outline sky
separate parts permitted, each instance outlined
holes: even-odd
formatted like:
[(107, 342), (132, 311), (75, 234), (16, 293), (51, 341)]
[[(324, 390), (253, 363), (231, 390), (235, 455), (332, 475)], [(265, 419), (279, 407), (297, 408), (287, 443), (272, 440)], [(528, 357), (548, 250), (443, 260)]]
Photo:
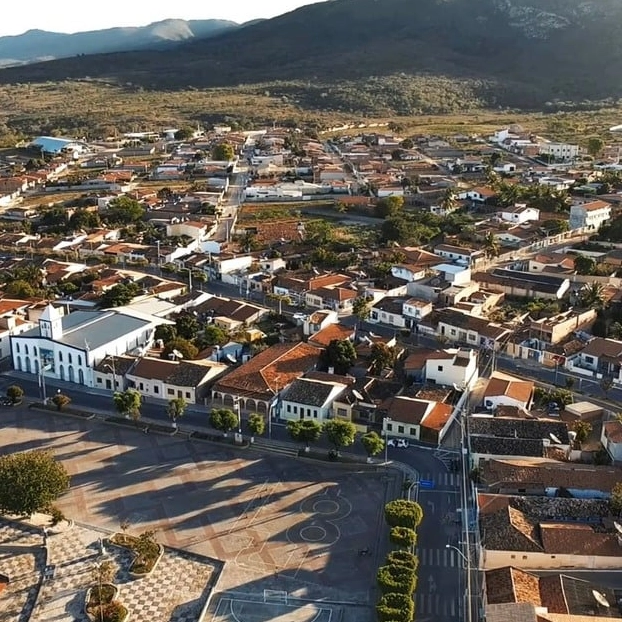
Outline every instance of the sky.
[(188, 0), (178, 3), (162, 0), (105, 0), (95, 3), (86, 3), (82, 0), (31, 0), (27, 4), (11, 3), (11, 8), (3, 8), (0, 23), (0, 36), (21, 34), (27, 30), (34, 29), (68, 33), (102, 29), (119, 26), (141, 26), (168, 18), (191, 19), (228, 19), (239, 23), (259, 18), (269, 18), (321, 0)]

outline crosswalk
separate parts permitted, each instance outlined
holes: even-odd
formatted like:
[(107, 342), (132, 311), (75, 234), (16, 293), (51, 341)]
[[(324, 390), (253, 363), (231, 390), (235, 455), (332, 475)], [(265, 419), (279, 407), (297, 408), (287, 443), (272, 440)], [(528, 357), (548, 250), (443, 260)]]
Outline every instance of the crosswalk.
[(419, 565), (422, 566), (453, 567), (463, 567), (463, 561), (455, 550), (450, 548), (433, 548), (417, 547), (415, 552), (419, 559)]
[(461, 598), (429, 591), (418, 588), (416, 593), (415, 618), (420, 619), (427, 614), (433, 614), (435, 622), (439, 622), (442, 620), (455, 620), (460, 611), (460, 599)]
[(423, 480), (433, 481), (436, 488), (459, 488), (461, 476), (459, 473), (454, 473), (445, 472), (441, 473), (420, 473), (420, 479)]

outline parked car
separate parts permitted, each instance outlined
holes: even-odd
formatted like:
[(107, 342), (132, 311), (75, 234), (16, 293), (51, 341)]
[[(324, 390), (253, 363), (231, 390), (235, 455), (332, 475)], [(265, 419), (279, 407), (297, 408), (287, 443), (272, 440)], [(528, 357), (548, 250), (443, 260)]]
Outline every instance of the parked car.
[(394, 438), (387, 440), (387, 445), (392, 447), (403, 448), (408, 448), (409, 446), (409, 441), (406, 439), (392, 439)]

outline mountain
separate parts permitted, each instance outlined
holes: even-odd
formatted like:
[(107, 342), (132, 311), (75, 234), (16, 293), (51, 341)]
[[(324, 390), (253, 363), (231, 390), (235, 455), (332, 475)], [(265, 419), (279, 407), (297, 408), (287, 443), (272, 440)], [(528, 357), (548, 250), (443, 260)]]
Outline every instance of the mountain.
[(163, 44), (184, 41), (195, 38), (206, 38), (240, 26), (234, 22), (223, 20), (195, 20), (187, 21), (176, 19), (169, 19), (140, 27), (122, 27), (68, 34), (36, 30), (30, 30), (20, 35), (0, 37), (0, 66), (14, 65), (84, 54), (89, 55), (93, 54), (153, 48)]
[(79, 57), (0, 70), (0, 82), (7, 83), (75, 79), (87, 76), (154, 88), (210, 87), (277, 81), (304, 81), (309, 87), (340, 84), (347, 80), (364, 86), (370, 76), (421, 76), (468, 83), (474, 97), (486, 104), (523, 107), (540, 107), (550, 100), (593, 100), (622, 95), (622, 40), (618, 32), (622, 19), (621, 0), (334, 0), (307, 6), (275, 18), (154, 52), (134, 52)]

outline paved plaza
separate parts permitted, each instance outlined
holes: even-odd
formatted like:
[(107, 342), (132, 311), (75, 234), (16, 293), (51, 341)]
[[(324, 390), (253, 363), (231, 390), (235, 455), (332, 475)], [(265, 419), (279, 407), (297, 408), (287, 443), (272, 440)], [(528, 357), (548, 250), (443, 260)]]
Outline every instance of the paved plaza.
[[(330, 607), (316, 607), (313, 603), (322, 599), (342, 608), (341, 618), (347, 620), (349, 606), (357, 614), (352, 619), (365, 620), (374, 597), (375, 572), (384, 552), (384, 542), (377, 544), (385, 501), (393, 495), (396, 484), (394, 475), (252, 451), (231, 449), (216, 444), (193, 442), (33, 411), (0, 410), (1, 454), (33, 448), (49, 448), (65, 465), (72, 477), (70, 492), (57, 502), (65, 514), (80, 524), (116, 531), (122, 521), (129, 521), (131, 534), (155, 528), (159, 542), (168, 546), (167, 555), (176, 555), (163, 568), (179, 568), (178, 579), (186, 602), (200, 603), (212, 570), (204, 564), (202, 573), (183, 564), (194, 563), (192, 554), (227, 562), (215, 588), (221, 597), (213, 599), (209, 620), (224, 622), (225, 618), (242, 622), (277, 619), (329, 621), (334, 613)], [(147, 620), (184, 621), (198, 618), (182, 617), (182, 604), (169, 603)], [(156, 587), (166, 581), (154, 578), (152, 590), (141, 602), (131, 601), (132, 620), (144, 619), (134, 614), (134, 607), (144, 609), (165, 596)], [(66, 603), (58, 590), (42, 594), (52, 611), (71, 608), (71, 587), (66, 587)], [(72, 554), (75, 560), (82, 550), (84, 570), (89, 563), (88, 553), (93, 529), (74, 527), (77, 533), (86, 532)], [(121, 600), (139, 598), (126, 589), (131, 583), (121, 584)], [(370, 547), (371, 556), (358, 556), (359, 549)], [(0, 596), (0, 617), (2, 612), (4, 594)], [(186, 561), (179, 548), (189, 553)], [(192, 585), (182, 583), (185, 576)]]

